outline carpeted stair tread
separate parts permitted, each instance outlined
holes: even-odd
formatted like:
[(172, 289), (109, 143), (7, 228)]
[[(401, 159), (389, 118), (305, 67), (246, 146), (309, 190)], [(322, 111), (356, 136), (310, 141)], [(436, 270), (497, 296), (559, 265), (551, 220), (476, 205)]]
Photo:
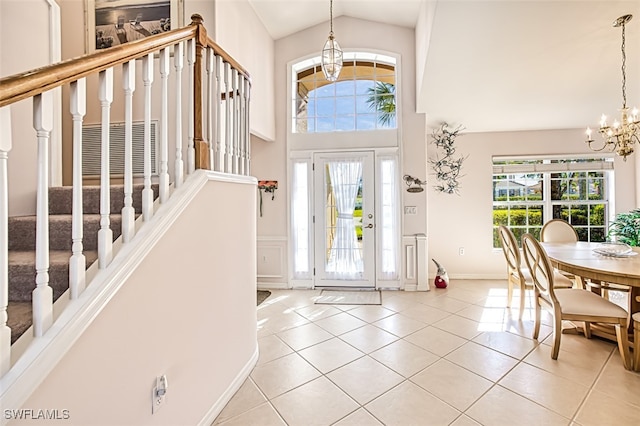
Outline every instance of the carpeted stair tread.
[[(13, 250), (9, 252), (8, 260), (9, 264), (8, 274), (9, 282), (9, 301), (19, 301), (26, 302), (31, 300), (31, 294), (36, 286), (35, 251), (19, 251)], [(68, 288), (69, 260), (72, 254), (70, 251), (53, 250), (49, 252), (49, 285), (53, 288), (54, 301)], [(97, 260), (98, 252), (89, 250), (84, 252), (86, 260), (87, 267)]]
[[(36, 216), (20, 216), (9, 218), (9, 250), (35, 250), (36, 232)], [(49, 247), (53, 250), (71, 250), (72, 246), (72, 215), (59, 214), (49, 216)], [(85, 250), (95, 250), (97, 247), (97, 234), (100, 228), (100, 214), (85, 214), (83, 226), (83, 246)], [(121, 214), (112, 214), (110, 217), (110, 227), (113, 233), (113, 237), (114, 241), (121, 235)]]
[[(61, 186), (49, 188), (49, 213), (53, 215), (58, 214), (72, 214), (73, 191), (71, 186)], [(100, 186), (83, 186), (83, 213), (88, 214), (100, 214)], [(124, 205), (124, 185), (112, 185), (110, 193), (110, 212), (115, 213), (120, 213)], [(142, 211), (142, 191), (144, 188), (144, 184), (135, 184), (133, 188), (132, 196), (133, 206), (137, 213)], [(158, 198), (158, 184), (152, 184), (151, 187), (154, 193), (153, 199)]]
[(11, 329), (11, 343), (13, 344), (32, 324), (32, 302), (10, 302), (7, 309), (8, 319), (7, 324)]
[[(8, 324), (12, 331), (12, 343), (30, 327), (32, 322), (31, 305), (32, 293), (36, 286), (35, 253), (36, 229), (36, 216), (26, 216), (10, 217), (8, 223), (8, 271), (9, 287)], [(72, 218), (73, 190), (71, 186), (49, 188), (49, 284), (52, 288), (54, 301), (68, 289), (69, 261), (72, 254)], [(100, 226), (100, 186), (83, 186), (83, 252), (88, 267), (97, 260), (97, 237)], [(124, 204), (124, 185), (110, 185), (110, 225), (114, 242), (121, 234), (121, 211)], [(133, 185), (132, 199), (137, 218), (141, 213), (143, 184)], [(159, 195), (159, 184), (152, 184), (154, 201)]]

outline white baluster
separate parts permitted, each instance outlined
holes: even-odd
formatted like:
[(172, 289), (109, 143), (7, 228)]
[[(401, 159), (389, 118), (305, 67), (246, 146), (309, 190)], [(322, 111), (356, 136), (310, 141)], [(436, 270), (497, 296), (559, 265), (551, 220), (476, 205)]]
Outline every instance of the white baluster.
[(9, 370), (10, 365), (11, 343), (11, 329), (7, 326), (8, 316), (7, 310), (8, 304), (8, 288), (9, 284), (8, 275), (8, 175), (7, 171), (8, 159), (8, 154), (12, 147), (11, 130), (11, 123), (10, 106), (0, 108), (0, 377)]
[(113, 232), (110, 228), (110, 121), (110, 109), (113, 98), (113, 67), (99, 73), (99, 97), (101, 108), (101, 169), (100, 192), (100, 229), (98, 232), (98, 250), (99, 268), (102, 269), (109, 265), (112, 259)]
[(226, 155), (224, 172), (231, 173), (232, 171), (233, 151), (232, 139), (232, 108), (231, 110), (232, 102), (231, 69), (230, 64), (225, 62), (225, 74), (224, 72), (225, 80), (225, 138), (224, 142)]
[(187, 158), (187, 173), (192, 174), (195, 170), (195, 153), (194, 136), (195, 138), (194, 121), (195, 114), (194, 107), (194, 75), (195, 53), (195, 40), (190, 38), (187, 42), (187, 60), (189, 76), (188, 111), (188, 135)]
[(233, 158), (232, 167), (232, 173), (237, 174), (239, 169), (238, 167), (239, 153), (239, 108), (238, 85), (238, 71), (235, 69), (232, 70), (232, 89), (233, 93), (232, 98), (232, 106), (233, 110), (232, 117), (233, 122), (232, 125), (232, 160)]
[(214, 94), (215, 92), (214, 83), (215, 61), (214, 50), (210, 47), (207, 48), (206, 77), (207, 84), (206, 95), (206, 101), (207, 109), (206, 107), (207, 138), (209, 145), (210, 169), (215, 171), (215, 162), (216, 164), (214, 132), (215, 109)]
[(181, 42), (174, 45), (174, 63), (176, 74), (175, 112), (175, 138), (176, 156), (174, 165), (175, 167), (175, 174), (174, 178), (175, 182), (175, 187), (178, 188), (183, 184), (184, 166), (182, 156), (182, 82), (183, 56), (183, 43)]
[(223, 62), (221, 56), (215, 56), (216, 64), (215, 68), (216, 80), (216, 87), (214, 99), (215, 103), (216, 119), (215, 129), (216, 157), (215, 171), (224, 171), (224, 146), (222, 143), (222, 77)]
[(123, 88), (125, 95), (125, 147), (124, 170), (124, 205), (121, 212), (122, 224), (122, 234), (124, 243), (130, 242), (133, 238), (135, 234), (135, 210), (133, 206), (133, 106), (133, 94), (135, 90), (135, 80), (136, 76), (135, 67), (135, 59), (123, 64)]
[(246, 127), (245, 118), (246, 109), (245, 96), (245, 78), (243, 75), (239, 75), (239, 88), (238, 101), (240, 110), (239, 115), (239, 137), (240, 157), (238, 174), (245, 175), (246, 157), (246, 144), (245, 131)]
[(160, 202), (163, 203), (167, 201), (169, 196), (168, 152), (168, 78), (170, 73), (169, 60), (170, 55), (169, 48), (165, 48), (160, 51), (159, 64), (162, 91), (161, 96), (161, 117), (160, 160), (159, 187), (159, 192)]
[(144, 142), (143, 163), (144, 185), (142, 193), (142, 204), (143, 220), (148, 221), (153, 217), (153, 190), (151, 187), (151, 122), (152, 98), (151, 94), (153, 79), (153, 69), (154, 55), (151, 53), (143, 58), (143, 81), (145, 90), (144, 121)]
[(86, 286), (86, 259), (83, 253), (83, 194), (82, 171), (82, 129), (83, 119), (86, 113), (86, 78), (81, 79), (70, 83), (70, 110), (73, 122), (72, 136), (73, 140), (73, 154), (72, 219), (72, 254), (69, 264), (69, 276), (70, 298), (75, 299), (83, 292)]
[(246, 158), (245, 175), (249, 176), (251, 173), (251, 146), (250, 123), (250, 95), (251, 85), (248, 79), (245, 82), (245, 105), (246, 103), (245, 112), (245, 123), (246, 145)]
[(53, 292), (49, 284), (49, 232), (48, 197), (48, 175), (50, 134), (53, 127), (53, 93), (50, 91), (34, 97), (33, 124), (37, 134), (37, 163), (38, 167), (37, 178), (36, 234), (36, 287), (32, 293), (33, 311), (33, 328), (35, 337), (40, 337), (48, 330), (52, 323), (53, 317)]

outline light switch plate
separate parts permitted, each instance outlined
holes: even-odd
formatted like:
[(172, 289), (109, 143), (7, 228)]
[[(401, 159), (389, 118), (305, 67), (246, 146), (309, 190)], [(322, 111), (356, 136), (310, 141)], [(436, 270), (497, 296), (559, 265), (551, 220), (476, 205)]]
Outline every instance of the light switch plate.
[(405, 215), (417, 215), (417, 207), (415, 206), (406, 206), (405, 205), (404, 210)]

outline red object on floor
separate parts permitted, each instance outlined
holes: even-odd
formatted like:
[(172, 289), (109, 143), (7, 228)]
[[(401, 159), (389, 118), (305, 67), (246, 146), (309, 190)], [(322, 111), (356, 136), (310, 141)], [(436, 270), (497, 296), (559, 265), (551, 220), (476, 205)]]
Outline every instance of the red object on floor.
[(436, 276), (434, 283), (437, 288), (446, 288), (447, 286), (447, 281), (440, 276)]

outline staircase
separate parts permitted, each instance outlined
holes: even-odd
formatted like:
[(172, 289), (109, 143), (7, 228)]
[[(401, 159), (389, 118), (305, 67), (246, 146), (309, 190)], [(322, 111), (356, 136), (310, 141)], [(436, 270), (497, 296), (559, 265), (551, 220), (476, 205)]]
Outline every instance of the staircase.
[[(9, 287), (8, 324), (11, 329), (11, 342), (13, 343), (32, 325), (31, 294), (35, 287), (36, 269), (35, 270), (36, 216), (18, 216), (9, 218), (8, 224), (9, 266), (8, 273)], [(49, 284), (52, 288), (54, 301), (58, 299), (69, 287), (69, 260), (72, 254), (72, 187), (65, 186), (49, 188), (49, 241), (50, 245), (49, 260)], [(83, 252), (86, 258), (87, 269), (98, 259), (97, 236), (100, 227), (100, 186), (84, 186), (83, 191)], [(124, 204), (124, 185), (112, 185), (110, 193), (110, 211), (120, 213)], [(141, 213), (142, 205), (141, 196), (143, 184), (133, 187), (133, 205), (137, 218)], [(110, 227), (113, 232), (114, 241), (121, 236), (121, 214), (110, 214)], [(158, 185), (152, 185), (155, 200), (158, 195)]]
[[(134, 424), (150, 424), (147, 398), (140, 400), (137, 387), (171, 366), (180, 364), (184, 391), (206, 392), (208, 401), (188, 399), (160, 412), (168, 423), (177, 423), (187, 413), (195, 414), (192, 424), (211, 424), (232, 393), (242, 385), (257, 359), (255, 292), (256, 269), (254, 224), (256, 180), (251, 175), (250, 99), (251, 77), (241, 65), (207, 36), (201, 15), (193, 15), (190, 25), (47, 66), (0, 78), (0, 406), (11, 410), (31, 406), (29, 401), (55, 401), (73, 413), (75, 424), (90, 424), (101, 407), (86, 406), (86, 401), (115, 401), (117, 406), (101, 420), (108, 424), (122, 423), (122, 413), (144, 413)], [(135, 236), (123, 244), (96, 243), (100, 219), (98, 188), (82, 188), (82, 131), (87, 117), (100, 117), (101, 130), (113, 127), (112, 108), (125, 125), (123, 182), (134, 182), (134, 173), (142, 173), (146, 183), (151, 179), (151, 164), (156, 161), (158, 186), (153, 193), (162, 195), (156, 204), (136, 186), (132, 211), (151, 213), (148, 222), (137, 223)], [(64, 164), (74, 176), (75, 191), (83, 191), (84, 217), (71, 220), (72, 189), (48, 187), (52, 173), (48, 159), (64, 139), (73, 154), (73, 164)], [(69, 265), (82, 264), (72, 257), (72, 225), (83, 227), (83, 254), (89, 267), (85, 289), (77, 288), (79, 297), (68, 301)], [(9, 217), (9, 206), (26, 195), (49, 201), (37, 206), (38, 217), (50, 226), (36, 226), (36, 217)], [(144, 117), (143, 171), (134, 170), (126, 154), (133, 150), (133, 117)], [(123, 187), (111, 189), (109, 216), (114, 239), (121, 235)], [(100, 175), (111, 175), (111, 153), (116, 149), (106, 131), (100, 139)], [(36, 182), (24, 182), (8, 172), (9, 168), (36, 168)], [(18, 102), (32, 103), (32, 117), (13, 111)], [(113, 262), (97, 271), (96, 257), (107, 259), (113, 253)], [(36, 248), (38, 261), (47, 267), (37, 275), (41, 283), (36, 287)], [(31, 142), (13, 140), (13, 135), (33, 135)], [(59, 128), (57, 117), (64, 117), (64, 111), (72, 113), (63, 120), (69, 127)], [(121, 341), (132, 351), (126, 355), (113, 341)], [(189, 256), (180, 256), (175, 247), (189, 247)], [(35, 143), (37, 162), (26, 162), (33, 149)], [(84, 380), (106, 384), (87, 388)], [(55, 89), (69, 94), (57, 100)], [(211, 338), (226, 348), (221, 354)], [(152, 133), (152, 121), (163, 124)], [(152, 157), (152, 143), (156, 144), (157, 159)], [(216, 285), (202, 285), (204, 276)], [(144, 366), (133, 372), (126, 365)], [(140, 326), (152, 332), (139, 334)], [(211, 394), (210, 384), (216, 382), (216, 390)], [(247, 321), (230, 321), (237, 317)]]

